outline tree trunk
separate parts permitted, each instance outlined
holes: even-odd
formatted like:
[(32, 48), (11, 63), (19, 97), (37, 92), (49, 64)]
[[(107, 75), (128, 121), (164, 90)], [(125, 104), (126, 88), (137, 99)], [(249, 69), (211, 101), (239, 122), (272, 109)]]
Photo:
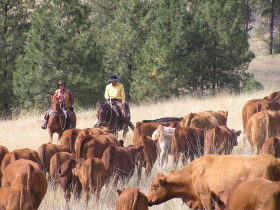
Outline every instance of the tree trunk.
[(269, 54), (272, 55), (274, 50), (273, 48), (274, 38), (274, 24), (275, 8), (275, 4), (276, 0), (272, 0), (271, 7), (271, 13), (270, 28), (270, 37), (269, 50)]

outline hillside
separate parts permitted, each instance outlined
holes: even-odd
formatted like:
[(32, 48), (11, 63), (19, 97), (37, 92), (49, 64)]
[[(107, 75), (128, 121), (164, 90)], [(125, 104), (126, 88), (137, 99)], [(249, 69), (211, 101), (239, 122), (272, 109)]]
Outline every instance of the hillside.
[(255, 77), (255, 79), (261, 82), (265, 87), (265, 89), (278, 90), (279, 90), (280, 86), (279, 84), (280, 74), (280, 54), (272, 56), (258, 56), (254, 59), (252, 61), (249, 66), (249, 70), (247, 70), (251, 73), (254, 73)]

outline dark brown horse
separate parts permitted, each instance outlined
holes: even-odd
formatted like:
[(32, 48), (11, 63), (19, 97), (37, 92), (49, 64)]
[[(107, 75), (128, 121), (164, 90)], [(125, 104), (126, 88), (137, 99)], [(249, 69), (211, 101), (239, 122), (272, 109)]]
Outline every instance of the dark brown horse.
[[(127, 134), (128, 130), (123, 129), (124, 127), (124, 123), (122, 118), (122, 114), (120, 110), (118, 108), (115, 102), (105, 102), (103, 103), (98, 103), (97, 116), (98, 121), (95, 125), (95, 127), (102, 126), (106, 126), (110, 131), (112, 133), (117, 136), (118, 136), (118, 131), (119, 131), (123, 130), (123, 139), (125, 139)], [(130, 118), (129, 116), (128, 118), (128, 122), (129, 121), (128, 125), (133, 131), (134, 129), (134, 125), (131, 123)]]
[(58, 99), (55, 97), (53, 97), (52, 100), (52, 110), (49, 117), (48, 124), (48, 130), (50, 137), (50, 142), (53, 142), (53, 135), (54, 133), (58, 133), (58, 139), (59, 141), (62, 135), (62, 134), (66, 127), (66, 117), (60, 104)]

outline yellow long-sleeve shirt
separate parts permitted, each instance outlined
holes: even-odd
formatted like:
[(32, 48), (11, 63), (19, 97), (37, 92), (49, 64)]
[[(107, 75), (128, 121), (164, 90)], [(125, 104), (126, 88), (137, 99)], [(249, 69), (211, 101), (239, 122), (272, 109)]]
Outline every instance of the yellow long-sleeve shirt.
[(106, 98), (104, 99), (112, 98), (117, 99), (121, 99), (123, 104), (124, 103), (126, 102), (125, 92), (123, 84), (122, 84), (118, 82), (114, 87), (112, 84), (108, 84), (106, 87), (104, 97)]

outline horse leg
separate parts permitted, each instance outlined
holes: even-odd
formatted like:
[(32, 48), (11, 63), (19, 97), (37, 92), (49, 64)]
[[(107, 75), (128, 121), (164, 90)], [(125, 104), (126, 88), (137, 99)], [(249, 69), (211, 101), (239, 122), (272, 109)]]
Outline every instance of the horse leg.
[(129, 120), (128, 126), (134, 131), (135, 128), (132, 122), (130, 121)]
[(50, 141), (52, 144), (53, 140), (53, 130), (52, 132), (49, 128), (48, 132), (49, 130)]

